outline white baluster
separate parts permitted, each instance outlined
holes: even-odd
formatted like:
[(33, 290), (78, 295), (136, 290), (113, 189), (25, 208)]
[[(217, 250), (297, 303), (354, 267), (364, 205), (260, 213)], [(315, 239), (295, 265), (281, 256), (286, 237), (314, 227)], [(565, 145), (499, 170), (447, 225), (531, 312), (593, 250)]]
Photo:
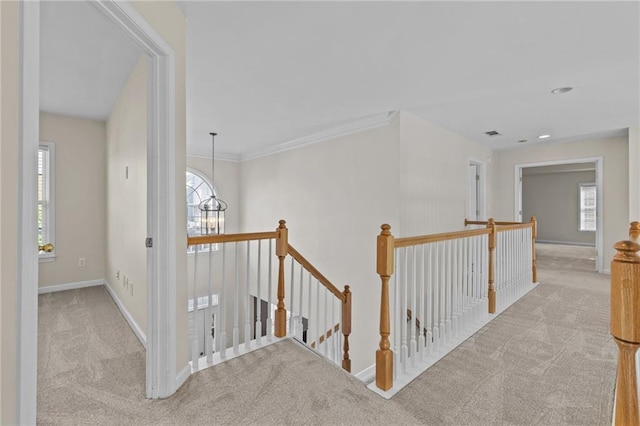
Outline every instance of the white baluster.
[(302, 341), (303, 331), (303, 290), (304, 286), (303, 281), (303, 276), (304, 268), (300, 267), (300, 275), (299, 280), (300, 284), (299, 299), (299, 311), (297, 329), (297, 336), (300, 341)]
[(294, 308), (295, 301), (294, 292), (295, 285), (294, 276), (294, 271), (295, 263), (293, 257), (290, 256), (291, 260), (290, 283), (290, 295), (291, 305), (289, 308), (289, 313), (290, 317), (289, 324), (289, 335), (296, 336), (295, 325), (295, 321), (294, 317), (295, 313)]
[(273, 278), (272, 266), (274, 259), (272, 251), (273, 247), (273, 239), (269, 239), (268, 267), (268, 295), (267, 299), (268, 313), (267, 340), (267, 341), (271, 342), (273, 338), (273, 312), (274, 310), (271, 302), (272, 300), (272, 276)]
[(308, 320), (307, 324), (307, 328), (306, 343), (309, 347), (314, 337), (311, 333), (312, 328), (311, 327), (311, 321), (312, 307), (311, 303), (312, 295), (312, 276), (309, 272), (308, 277), (308, 291), (307, 304), (308, 302), (307, 311), (307, 316)]
[(256, 321), (255, 325), (256, 335), (256, 343), (259, 347), (262, 343), (262, 323), (261, 319), (262, 315), (262, 311), (261, 280), (261, 260), (262, 254), (261, 252), (262, 240), (258, 240), (257, 270), (256, 291)]
[[(222, 284), (220, 297), (218, 302), (220, 307), (219, 312), (219, 337), (218, 341), (220, 357), (222, 360), (226, 359), (227, 346), (226, 339), (227, 334), (226, 329), (227, 320), (226, 319), (227, 312), (226, 277), (226, 258), (227, 244), (222, 242)], [(218, 327), (215, 331), (218, 332)]]
[(245, 349), (248, 351), (250, 348), (251, 335), (250, 314), (250, 302), (251, 298), (250, 289), (250, 248), (251, 242), (247, 240), (246, 267), (246, 274), (245, 287), (246, 291), (245, 296), (245, 326), (244, 333)]
[(408, 262), (407, 249), (405, 246), (402, 250), (402, 275), (399, 277), (402, 294), (402, 302), (400, 310), (401, 319), (401, 333), (402, 337), (401, 346), (401, 358), (402, 372), (407, 374), (408, 360), (408, 322), (406, 322), (408, 305), (408, 279), (407, 275), (408, 267)]
[(433, 285), (433, 332), (434, 350), (437, 351), (440, 346), (440, 329), (439, 325), (440, 320), (439, 295), (440, 291), (439, 276), (439, 244), (436, 242), (433, 247), (433, 252), (434, 256), (433, 263), (433, 278), (434, 276)]
[(240, 257), (239, 245), (237, 241), (235, 244), (235, 280), (233, 302), (233, 352), (235, 355), (239, 355), (239, 290), (240, 284), (239, 280), (240, 272), (239, 255)]
[(427, 270), (425, 271), (426, 285), (426, 289), (425, 318), (427, 331), (426, 338), (427, 355), (431, 355), (433, 353), (434, 343), (433, 329), (432, 328), (433, 323), (432, 319), (433, 313), (433, 255), (432, 250), (433, 244), (427, 244), (427, 253), (426, 257), (427, 261)]
[(448, 339), (446, 332), (446, 312), (445, 308), (446, 296), (446, 284), (445, 243), (443, 242), (438, 242), (439, 268), (439, 305), (440, 303), (439, 312), (439, 320), (440, 342), (444, 344)]
[(412, 264), (410, 269), (412, 273), (411, 280), (412, 293), (411, 302), (411, 322), (410, 326), (411, 330), (411, 336), (409, 352), (409, 356), (411, 360), (411, 367), (416, 367), (417, 351), (417, 345), (416, 334), (418, 311), (416, 310), (417, 302), (417, 257), (416, 259), (417, 246), (412, 246)]
[(446, 329), (445, 334), (448, 343), (452, 340), (452, 289), (453, 283), (451, 247), (451, 240), (445, 241), (445, 245), (446, 280), (445, 282), (446, 290), (445, 310), (446, 314), (446, 318), (445, 323)]
[(391, 326), (392, 332), (391, 339), (393, 343), (393, 354), (394, 358), (393, 363), (393, 370), (394, 380), (398, 379), (400, 360), (401, 358), (400, 353), (401, 341), (400, 328), (403, 321), (402, 319), (400, 305), (401, 301), (400, 292), (400, 285), (401, 281), (398, 277), (400, 272), (398, 266), (401, 264), (399, 259), (400, 255), (400, 249), (395, 248), (394, 251), (394, 270), (393, 279), (392, 304), (391, 302), (392, 310), (390, 317), (392, 322)]
[(425, 270), (425, 244), (421, 244), (420, 249), (419, 262), (420, 266), (419, 271), (420, 271), (419, 278), (419, 308), (418, 312), (420, 313), (422, 320), (420, 325), (418, 341), (418, 347), (420, 354), (420, 358), (423, 362), (426, 358), (426, 337), (424, 331), (426, 328), (426, 319), (425, 296), (425, 287), (426, 283)]
[(205, 311), (206, 318), (205, 343), (205, 351), (208, 363), (212, 363), (213, 351), (213, 338), (211, 330), (212, 316), (212, 304), (213, 268), (213, 244), (209, 244), (209, 249), (208, 258), (209, 262), (208, 274), (207, 297), (206, 296), (207, 303)]
[(323, 286), (324, 292), (323, 290), (324, 296), (324, 314), (325, 326), (323, 332), (325, 337), (324, 352), (325, 356), (328, 356), (328, 347), (329, 345), (327, 341), (327, 337), (328, 331), (331, 327), (331, 325), (328, 316), (328, 293), (329, 293)]
[(192, 371), (198, 371), (199, 367), (199, 331), (197, 313), (198, 309), (197, 296), (197, 279), (198, 269), (199, 245), (195, 245), (194, 262), (194, 269), (193, 290), (192, 294), (193, 306), (190, 335), (191, 345), (191, 351)]

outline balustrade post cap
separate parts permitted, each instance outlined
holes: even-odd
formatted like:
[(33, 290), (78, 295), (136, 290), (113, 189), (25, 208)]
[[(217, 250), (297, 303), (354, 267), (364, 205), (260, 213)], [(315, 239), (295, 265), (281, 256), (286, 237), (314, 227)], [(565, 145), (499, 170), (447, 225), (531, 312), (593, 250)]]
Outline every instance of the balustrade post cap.
[(344, 292), (346, 293), (350, 293), (351, 291), (350, 292), (350, 287), (349, 285), (345, 285), (344, 288)]
[(382, 230), (381, 235), (390, 235), (390, 231), (391, 227), (389, 224), (385, 224), (381, 225), (381, 227)]
[(537, 216), (531, 216), (530, 220), (531, 222), (535, 222), (537, 220), (536, 217)]
[(495, 225), (495, 219), (491, 217), (491, 218), (488, 219), (488, 225)]
[(280, 220), (279, 221), (279, 228), (285, 228), (286, 222), (286, 221), (282, 219)]
[(630, 223), (630, 228), (633, 229), (640, 230), (640, 222), (636, 221), (634, 221)]
[(614, 261), (634, 263), (640, 263), (640, 258), (637, 254), (640, 249), (640, 244), (627, 240), (623, 240), (625, 241), (620, 241), (614, 244), (614, 248), (615, 248), (617, 252), (613, 259)]

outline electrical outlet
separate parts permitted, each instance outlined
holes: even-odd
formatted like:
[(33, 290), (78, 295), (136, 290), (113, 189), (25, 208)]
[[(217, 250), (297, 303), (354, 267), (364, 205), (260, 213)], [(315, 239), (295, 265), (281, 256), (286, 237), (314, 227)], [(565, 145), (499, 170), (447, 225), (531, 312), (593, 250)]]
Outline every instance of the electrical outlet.
[(85, 267), (86, 265), (86, 258), (82, 257), (81, 256), (78, 260), (78, 266), (81, 267)]
[(116, 274), (116, 279), (119, 280), (120, 280), (120, 271), (118, 270)]

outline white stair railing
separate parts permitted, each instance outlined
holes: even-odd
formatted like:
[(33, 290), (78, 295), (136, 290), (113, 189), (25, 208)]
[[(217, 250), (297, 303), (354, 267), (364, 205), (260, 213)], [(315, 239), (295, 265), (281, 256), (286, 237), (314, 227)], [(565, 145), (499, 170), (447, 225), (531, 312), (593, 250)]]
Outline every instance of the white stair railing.
[(376, 353), (376, 382), (368, 386), (385, 397), (390, 397), (424, 371), (485, 325), (493, 318), (532, 288), (535, 283), (535, 217), (531, 222), (520, 224), (490, 221), (468, 223), (474, 225), (485, 225), (485, 228), (449, 233), (394, 239), (389, 225), (383, 225), (378, 240), (377, 271), (382, 280), (380, 320), (380, 348)]

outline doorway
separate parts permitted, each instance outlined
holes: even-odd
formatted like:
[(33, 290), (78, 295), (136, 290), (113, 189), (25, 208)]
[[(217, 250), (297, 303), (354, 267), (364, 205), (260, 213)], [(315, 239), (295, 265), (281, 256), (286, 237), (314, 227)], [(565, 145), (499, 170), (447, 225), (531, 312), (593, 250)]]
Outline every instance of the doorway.
[(486, 209), (485, 196), (486, 192), (485, 175), (485, 165), (483, 162), (476, 160), (470, 160), (468, 166), (468, 182), (467, 186), (468, 190), (466, 218), (472, 221), (485, 220), (486, 216)]
[[(148, 56), (149, 101), (147, 133), (147, 234), (148, 238), (147, 263), (147, 316), (146, 395), (151, 398), (167, 396), (176, 390), (176, 266), (176, 207), (175, 131), (175, 53), (163, 39), (131, 5), (110, 0), (88, 3), (114, 23)], [(21, 108), (20, 171), (19, 184), (20, 188), (19, 213), (23, 220), (19, 223), (18, 286), (18, 307), (19, 313), (17, 386), (19, 390), (17, 420), (19, 424), (36, 424), (37, 349), (38, 257), (33, 242), (37, 240), (36, 209), (37, 190), (36, 179), (37, 173), (35, 160), (39, 144), (40, 66), (40, 2), (21, 2)]]
[(602, 212), (603, 206), (602, 157), (565, 160), (522, 164), (515, 165), (515, 221), (529, 220), (530, 216), (536, 216), (538, 224), (537, 243), (555, 245), (546, 251), (557, 253), (563, 251), (565, 257), (576, 260), (582, 267), (603, 273), (603, 217)]

